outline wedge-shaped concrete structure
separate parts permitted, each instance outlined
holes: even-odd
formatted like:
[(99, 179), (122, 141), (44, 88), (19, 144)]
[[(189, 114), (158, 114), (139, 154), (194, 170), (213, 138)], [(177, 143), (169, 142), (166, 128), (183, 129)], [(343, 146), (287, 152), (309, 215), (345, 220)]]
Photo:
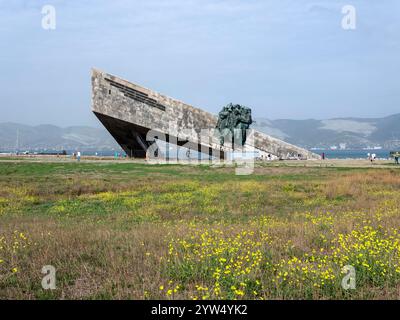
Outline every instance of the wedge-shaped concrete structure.
[[(210, 133), (206, 138), (201, 130), (209, 129), (214, 130), (217, 122), (217, 117), (210, 113), (177, 100), (155, 92), (99, 70), (92, 69), (92, 110), (97, 117), (128, 155), (132, 157), (145, 158), (148, 149), (155, 139), (148, 137), (150, 129), (154, 138), (154, 131), (158, 139), (204, 153), (212, 154), (224, 159), (233, 150), (226, 146), (221, 147), (218, 136)], [(270, 155), (283, 159), (295, 158), (310, 159), (319, 159), (320, 156), (303, 149), (269, 136), (263, 133), (253, 130), (248, 138), (244, 149), (254, 149), (261, 155)]]

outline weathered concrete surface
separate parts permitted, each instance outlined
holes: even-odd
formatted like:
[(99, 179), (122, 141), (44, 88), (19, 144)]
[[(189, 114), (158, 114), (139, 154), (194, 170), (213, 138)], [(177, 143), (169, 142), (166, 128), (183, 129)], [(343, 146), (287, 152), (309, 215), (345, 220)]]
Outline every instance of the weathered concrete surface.
[[(160, 133), (159, 138), (180, 145), (184, 145), (197, 150), (201, 147), (204, 153), (213, 151), (219, 154), (221, 149), (218, 136), (214, 134), (208, 134), (205, 142), (203, 137), (199, 144), (200, 130), (205, 129), (215, 129), (217, 117), (210, 113), (194, 107), (172, 98), (160, 94), (101, 71), (92, 69), (92, 110), (129, 156), (138, 157), (144, 157), (146, 149), (150, 144), (146, 141), (146, 135), (150, 129)], [(253, 130), (248, 139), (246, 150), (251, 146), (265, 154), (269, 153), (280, 158), (286, 159), (299, 156), (304, 159), (319, 159), (320, 156), (267, 135)], [(222, 148), (224, 152), (233, 151), (226, 146)]]

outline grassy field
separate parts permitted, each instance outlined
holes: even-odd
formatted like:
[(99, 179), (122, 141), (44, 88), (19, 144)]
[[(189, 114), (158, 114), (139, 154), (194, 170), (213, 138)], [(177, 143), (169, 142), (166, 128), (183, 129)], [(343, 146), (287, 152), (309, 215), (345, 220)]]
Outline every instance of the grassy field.
[[(236, 177), (233, 168), (225, 167), (162, 165), (148, 165), (136, 163), (35, 163), (27, 161), (0, 161), (0, 299), (207, 299), (398, 299), (400, 295), (400, 171), (394, 168), (322, 168), (257, 166), (253, 175)], [(43, 290), (41, 268), (52, 264), (57, 270), (57, 290)], [(356, 290), (345, 290), (341, 288), (342, 268), (347, 264), (356, 268)]]

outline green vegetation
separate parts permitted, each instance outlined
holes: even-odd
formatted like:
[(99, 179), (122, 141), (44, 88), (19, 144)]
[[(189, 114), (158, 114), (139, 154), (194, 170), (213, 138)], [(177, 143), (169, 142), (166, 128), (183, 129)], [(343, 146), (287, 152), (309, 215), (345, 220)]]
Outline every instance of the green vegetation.
[[(400, 171), (395, 169), (353, 168), (314, 168), (273, 165), (256, 166), (254, 174), (247, 176), (236, 176), (232, 167), (164, 165), (149, 165), (138, 163), (89, 162), (77, 163), (59, 162), (0, 162), (0, 298), (49, 299), (61, 298), (114, 299), (128, 298), (141, 299), (265, 299), (288, 298), (313, 299), (362, 299), (398, 298), (397, 288), (400, 283), (400, 192)], [(53, 265), (57, 271), (57, 290), (49, 291), (41, 289), (41, 270), (44, 265)], [(346, 264), (356, 267), (357, 290), (343, 290), (341, 286), (342, 269)]]

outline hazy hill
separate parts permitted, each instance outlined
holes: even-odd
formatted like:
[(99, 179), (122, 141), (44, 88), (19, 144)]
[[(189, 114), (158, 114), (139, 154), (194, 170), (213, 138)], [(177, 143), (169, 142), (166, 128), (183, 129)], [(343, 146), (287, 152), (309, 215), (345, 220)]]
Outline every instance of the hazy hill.
[[(378, 146), (386, 148), (400, 148), (400, 113), (382, 118), (340, 118), (321, 120), (290, 120), (286, 119), (272, 120), (261, 118), (255, 119), (256, 123), (252, 127), (275, 137), (306, 148), (338, 146), (346, 144), (346, 148), (358, 148)], [(15, 150), (17, 143), (17, 136), (19, 136), (18, 142), (19, 150), (30, 149), (41, 149), (72, 150), (78, 148), (82, 150), (108, 150), (119, 149), (117, 144), (109, 133), (103, 128), (98, 128), (83, 126), (75, 126), (63, 128), (52, 125), (31, 126), (13, 123), (0, 123), (0, 150)]]
[(381, 146), (387, 148), (400, 147), (400, 113), (383, 118), (339, 118), (323, 120), (316, 120), (312, 119), (306, 120), (288, 120), (284, 119), (276, 120), (271, 120), (258, 118), (253, 126), (256, 129), (294, 144), (309, 148), (314, 147), (329, 147), (335, 145), (346, 144), (346, 148), (359, 148), (371, 146)]
[(0, 123), (0, 150), (15, 150), (17, 145), (20, 151), (26, 150), (39, 149), (72, 150), (78, 148), (84, 150), (88, 150), (92, 149), (99, 150), (109, 150), (119, 148), (117, 144), (107, 130), (102, 128), (97, 128), (82, 126), (77, 126), (62, 128), (52, 125), (47, 125), (31, 126), (13, 123)]

